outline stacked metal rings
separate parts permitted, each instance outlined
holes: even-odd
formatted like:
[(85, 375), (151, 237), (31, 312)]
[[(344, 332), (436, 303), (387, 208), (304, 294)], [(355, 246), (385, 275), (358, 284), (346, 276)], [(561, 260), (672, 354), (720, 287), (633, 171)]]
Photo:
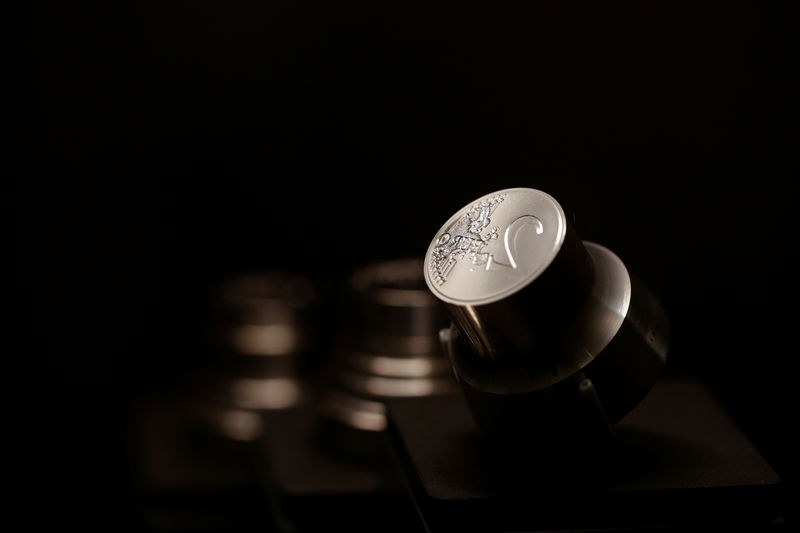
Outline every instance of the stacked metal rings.
[(210, 339), (214, 353), (211, 367), (201, 374), (195, 384), (196, 391), (191, 404), (192, 419), (204, 429), (237, 441), (255, 441), (262, 436), (263, 430), (260, 411), (291, 408), (302, 403), (309, 397), (302, 377), (307, 355), (313, 347), (314, 334), (311, 313), (316, 296), (313, 283), (304, 277), (279, 271), (264, 271), (233, 276), (219, 284), (212, 293)]
[(367, 265), (354, 273), (349, 282), (348, 301), (349, 316), (344, 336), (338, 340), (329, 366), (326, 372), (321, 394), (320, 409), (323, 416), (357, 430), (376, 432), (385, 429), (387, 423), (384, 402), (387, 398), (427, 396), (455, 391), (455, 383), (447, 360), (443, 355), (438, 336), (439, 330), (449, 322), (442, 307), (425, 286), (421, 259), (401, 259)]

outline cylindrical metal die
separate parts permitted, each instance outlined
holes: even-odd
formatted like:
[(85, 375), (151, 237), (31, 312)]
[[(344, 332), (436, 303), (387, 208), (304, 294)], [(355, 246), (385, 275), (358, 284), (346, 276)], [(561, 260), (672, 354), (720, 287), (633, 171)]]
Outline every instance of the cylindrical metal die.
[(666, 357), (668, 326), (662, 308), (645, 287), (631, 277), (621, 260), (605, 247), (580, 240), (557, 201), (545, 193), (534, 189), (514, 188), (487, 195), (464, 207), (442, 226), (427, 250), (424, 269), (427, 286), (445, 305), (455, 324), (445, 335), (450, 361), (476, 420), (487, 432), (540, 432), (547, 429), (563, 433), (615, 422), (636, 405), (656, 380)]
[(441, 306), (426, 288), (421, 274), (422, 258), (408, 258), (368, 263), (354, 272), (350, 279), (345, 307), (351, 312), (344, 312), (351, 321), (336, 344), (332, 359), (326, 369), (320, 409), (324, 416), (361, 431), (374, 432), (382, 431), (387, 423), (384, 401), (394, 397), (426, 396), (451, 392), (456, 386), (438, 340), (438, 331), (449, 322)]

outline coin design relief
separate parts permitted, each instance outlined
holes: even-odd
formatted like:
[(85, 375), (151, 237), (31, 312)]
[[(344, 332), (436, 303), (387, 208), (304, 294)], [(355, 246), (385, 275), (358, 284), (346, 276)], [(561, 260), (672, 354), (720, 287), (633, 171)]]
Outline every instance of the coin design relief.
[(488, 194), (462, 208), (443, 225), (431, 243), (426, 254), (424, 270), (427, 285), (442, 300), (459, 305), (479, 305), (493, 302), (516, 292), (538, 277), (551, 263), (563, 244), (566, 232), (565, 215), (563, 209), (550, 195), (538, 190), (526, 188), (511, 188)]

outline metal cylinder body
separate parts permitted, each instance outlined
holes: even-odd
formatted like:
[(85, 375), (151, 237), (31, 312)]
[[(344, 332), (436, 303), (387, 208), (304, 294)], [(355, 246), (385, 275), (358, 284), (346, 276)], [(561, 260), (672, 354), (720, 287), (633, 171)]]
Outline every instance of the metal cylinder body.
[(477, 423), (489, 433), (520, 432), (567, 434), (614, 423), (637, 404), (655, 381), (666, 358), (668, 326), (664, 311), (649, 291), (629, 274), (622, 261), (607, 248), (580, 240), (557, 201), (545, 193), (532, 189), (515, 188), (492, 193), (463, 208), (443, 226), (429, 247), (424, 270), (429, 289), (443, 302), (453, 320), (453, 327), (443, 333), (451, 363)]
[(309, 394), (304, 373), (316, 338), (312, 318), (316, 301), (316, 289), (310, 278), (276, 269), (236, 273), (220, 281), (213, 289), (210, 300), (208, 331), (211, 361), (192, 377), (186, 408), (193, 425), (204, 432), (233, 441), (252, 442), (261, 438), (264, 432), (262, 412), (292, 408), (307, 402)]
[(384, 401), (389, 398), (433, 395), (450, 392), (456, 388), (438, 338), (439, 330), (448, 323), (446, 314), (424, 285), (421, 274), (422, 258), (407, 258), (370, 263), (355, 271), (350, 279), (346, 303), (348, 323), (335, 345), (330, 363), (325, 370), (319, 410), (325, 417), (362, 432), (381, 432), (387, 423)]

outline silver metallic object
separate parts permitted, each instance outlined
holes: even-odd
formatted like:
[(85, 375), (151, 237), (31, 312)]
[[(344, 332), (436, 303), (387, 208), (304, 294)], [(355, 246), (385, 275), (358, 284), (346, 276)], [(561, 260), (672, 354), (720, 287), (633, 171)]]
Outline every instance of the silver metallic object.
[(196, 426), (207, 432), (235, 441), (251, 442), (260, 438), (264, 432), (261, 411), (291, 408), (307, 401), (309, 393), (303, 374), (307, 355), (313, 347), (314, 334), (311, 313), (316, 299), (315, 288), (311, 280), (303, 276), (277, 270), (267, 270), (234, 275), (221, 282), (213, 291), (211, 301), (210, 343), (214, 354), (211, 366), (194, 377), (192, 394), (188, 403), (189, 413)]
[(330, 363), (325, 371), (319, 406), (323, 416), (351, 429), (364, 432), (381, 432), (387, 424), (384, 400), (395, 397), (429, 396), (458, 390), (438, 338), (438, 331), (449, 322), (442, 306), (426, 289), (422, 275), (422, 259), (410, 258), (371, 263), (354, 272), (350, 279), (344, 308), (349, 310), (349, 323), (343, 326), (342, 336), (337, 341)]
[(623, 262), (606, 247), (579, 239), (558, 201), (540, 190), (514, 187), (489, 194), (462, 208), (443, 225), (427, 249), (423, 270), (428, 288), (446, 307), (454, 323), (440, 335), (475, 420), (488, 433), (520, 433), (538, 436), (588, 434), (600, 435), (632, 409), (654, 384), (666, 359), (669, 328), (665, 313), (653, 295), (628, 272)]

